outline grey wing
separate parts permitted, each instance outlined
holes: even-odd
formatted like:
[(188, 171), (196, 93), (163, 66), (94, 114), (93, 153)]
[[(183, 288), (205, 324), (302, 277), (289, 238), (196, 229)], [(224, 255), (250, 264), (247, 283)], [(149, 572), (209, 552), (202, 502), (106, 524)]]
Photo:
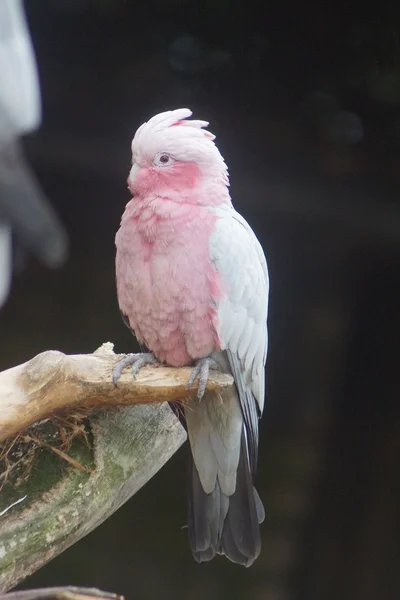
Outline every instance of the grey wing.
[(257, 461), (258, 439), (258, 420), (263, 407), (264, 395), (264, 371), (267, 337), (266, 322), (268, 298), (268, 277), (264, 255), (250, 227), (232, 208), (214, 210), (217, 217), (216, 227), (210, 239), (210, 256), (221, 279), (223, 298), (216, 300), (218, 334), (222, 353), (216, 350), (213, 355), (223, 369), (230, 370), (234, 376), (236, 389), (223, 390), (217, 403), (213, 394), (203, 397), (203, 402), (184, 405), (194, 465), (191, 461), (189, 488), (189, 507), (188, 530), (193, 553), (198, 562), (210, 560), (217, 552), (225, 555), (234, 562), (250, 566), (260, 553), (261, 543), (259, 524), (264, 518), (264, 509), (253, 483)]
[(266, 260), (260, 244), (247, 222), (236, 211), (232, 210), (223, 212), (217, 223), (216, 230), (212, 236), (210, 246), (212, 260), (222, 280), (226, 296), (218, 302), (217, 312), (218, 316), (218, 333), (222, 349), (226, 351), (228, 360), (237, 386), (246, 429), (247, 443), (251, 470), (254, 475), (256, 469), (258, 445), (258, 420), (264, 406), (265, 378), (264, 370), (267, 352), (267, 322), (269, 282)]

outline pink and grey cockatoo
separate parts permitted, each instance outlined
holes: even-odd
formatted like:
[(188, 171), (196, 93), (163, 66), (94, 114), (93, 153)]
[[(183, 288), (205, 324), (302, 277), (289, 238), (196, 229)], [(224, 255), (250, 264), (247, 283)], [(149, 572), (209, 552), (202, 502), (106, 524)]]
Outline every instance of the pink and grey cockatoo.
[[(133, 197), (127, 205), (116, 238), (116, 275), (119, 306), (126, 323), (149, 352), (126, 356), (115, 368), (113, 378), (115, 384), (123, 368), (131, 364), (134, 377), (141, 366), (159, 361), (175, 367), (194, 366), (188, 387), (199, 377), (198, 397), (185, 403), (183, 408), (191, 451), (188, 522), (189, 538), (194, 557), (199, 562), (210, 560), (219, 552), (234, 562), (250, 566), (259, 554), (261, 546), (259, 524), (264, 518), (263, 506), (253, 484), (256, 469), (258, 442), (258, 421), (263, 409), (267, 336), (268, 272), (263, 250), (248, 223), (234, 209), (231, 202), (227, 167), (214, 142), (215, 136), (206, 130), (208, 122), (188, 119), (192, 113), (187, 108), (157, 114), (138, 129), (132, 143), (132, 167), (127, 181)], [(235, 387), (219, 395), (205, 391), (210, 366), (231, 373), (235, 381)]]

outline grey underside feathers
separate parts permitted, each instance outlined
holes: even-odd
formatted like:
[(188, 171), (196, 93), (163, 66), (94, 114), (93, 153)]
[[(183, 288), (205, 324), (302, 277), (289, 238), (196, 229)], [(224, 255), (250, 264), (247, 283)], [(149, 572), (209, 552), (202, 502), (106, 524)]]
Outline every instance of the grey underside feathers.
[(189, 516), (188, 521), (189, 539), (194, 557), (198, 562), (209, 561), (218, 553), (226, 555), (231, 561), (249, 567), (258, 556), (261, 549), (261, 541), (259, 527), (264, 518), (264, 509), (258, 494), (253, 486), (252, 479), (248, 464), (245, 436), (243, 432), (242, 437), (242, 445), (237, 476), (237, 483), (235, 492), (232, 496), (228, 497), (223, 494), (218, 481), (212, 494), (206, 494), (201, 485), (196, 467), (190, 456), (189, 479)]
[[(259, 525), (264, 519), (265, 515), (263, 506), (258, 494), (253, 485), (257, 462), (258, 432), (258, 422), (259, 414), (256, 402), (251, 392), (245, 384), (237, 358), (228, 351), (226, 357), (235, 380), (243, 417), (243, 423), (240, 444), (240, 457), (237, 471), (236, 488), (233, 494), (228, 496), (223, 493), (217, 477), (214, 490), (209, 494), (205, 493), (200, 480), (198, 471), (191, 455), (189, 461), (188, 494), (189, 498), (188, 523), (189, 539), (194, 557), (198, 562), (209, 561), (218, 553), (226, 555), (230, 560), (248, 567), (255, 561), (261, 551), (261, 541)], [(216, 398), (209, 400), (202, 400), (215, 402)]]

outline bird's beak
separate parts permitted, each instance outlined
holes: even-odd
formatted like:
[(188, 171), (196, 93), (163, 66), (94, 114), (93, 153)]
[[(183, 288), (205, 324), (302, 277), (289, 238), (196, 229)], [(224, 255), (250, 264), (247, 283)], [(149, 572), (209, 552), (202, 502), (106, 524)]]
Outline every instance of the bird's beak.
[(128, 187), (132, 194), (134, 194), (134, 183), (138, 173), (140, 169), (140, 167), (137, 163), (133, 163), (128, 177)]
[(133, 184), (136, 178), (140, 168), (138, 164), (137, 163), (133, 163), (129, 175), (129, 180), (131, 184)]

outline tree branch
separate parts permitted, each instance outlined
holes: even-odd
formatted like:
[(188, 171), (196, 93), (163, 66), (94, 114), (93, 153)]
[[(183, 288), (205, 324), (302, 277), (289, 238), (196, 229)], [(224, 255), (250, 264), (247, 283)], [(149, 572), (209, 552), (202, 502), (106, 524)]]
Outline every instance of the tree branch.
[(88, 452), (83, 443), (75, 449), (69, 449), (68, 453), (86, 468), (79, 470), (61, 460), (51, 451), (45, 452), (44, 460), (33, 469), (24, 488), (15, 488), (11, 497), (7, 486), (0, 494), (0, 588), (0, 592), (5, 592), (90, 532), (104, 521), (143, 486), (169, 459), (186, 439), (186, 433), (171, 409), (165, 404), (153, 405), (141, 405), (109, 411), (100, 410), (92, 413), (89, 419), (92, 439), (92, 452)]
[(66, 586), (64, 587), (39, 588), (30, 590), (25, 590), (9, 593), (5, 595), (0, 595), (0, 600), (124, 600), (125, 597), (93, 588), (82, 588), (70, 586)]
[[(93, 355), (73, 355), (69, 356), (57, 351), (47, 351), (42, 353), (25, 363), (0, 373), (0, 442), (25, 429), (30, 425), (61, 410), (79, 408), (89, 409), (103, 407), (155, 403), (170, 401), (182, 401), (195, 393), (197, 389), (197, 381), (193, 386), (193, 391), (188, 392), (187, 385), (191, 369), (175, 369), (168, 367), (143, 367), (133, 382), (131, 373), (128, 369), (122, 374), (117, 387), (112, 384), (112, 369), (121, 357), (113, 353), (112, 344), (103, 344)], [(211, 375), (206, 389), (214, 391), (232, 385), (231, 376), (213, 371)]]
[[(111, 344), (107, 344), (92, 355), (66, 356), (58, 352), (44, 352), (28, 362), (0, 374), (0, 440), (61, 409), (82, 407), (101, 409), (89, 412), (90, 446), (82, 435), (68, 450), (68, 462), (62, 460), (51, 446), (52, 435), (40, 444), (41, 451), (37, 455), (35, 468), (31, 470), (28, 480), (17, 487), (8, 482), (0, 494), (0, 592), (5, 592), (87, 534), (104, 521), (143, 486), (168, 460), (186, 439), (186, 433), (166, 401), (183, 400), (188, 397), (187, 383), (190, 370), (159, 367), (143, 368), (134, 381), (129, 371), (123, 374), (117, 388), (111, 383), (112, 368), (119, 358), (113, 353)], [(213, 372), (207, 389), (217, 390), (233, 384), (230, 376)], [(30, 430), (20, 438), (34, 440), (35, 434)], [(51, 421), (41, 421), (35, 428), (51, 426)], [(117, 408), (119, 404), (141, 404), (141, 405)], [(102, 410), (109, 406), (115, 407), (111, 411)]]

